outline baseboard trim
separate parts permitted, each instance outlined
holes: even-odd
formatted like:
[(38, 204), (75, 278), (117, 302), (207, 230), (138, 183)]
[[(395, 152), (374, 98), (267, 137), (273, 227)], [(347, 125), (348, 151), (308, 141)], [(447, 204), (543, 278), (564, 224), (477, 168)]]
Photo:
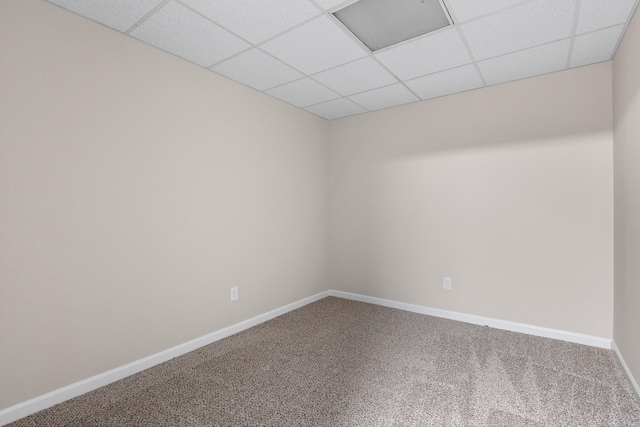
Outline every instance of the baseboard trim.
[(394, 308), (417, 313), (479, 325), (484, 325), (498, 329), (555, 339), (607, 349), (611, 349), (612, 340), (604, 338), (559, 330), (518, 323), (514, 322), (490, 318), (434, 308), (363, 295), (346, 292), (331, 290), (330, 295), (332, 296)]
[(617, 355), (618, 359), (624, 370), (628, 379), (632, 386), (635, 391), (637, 397), (640, 399), (640, 388), (624, 359), (619, 349), (614, 341), (612, 341), (612, 349), (615, 353)]
[(137, 373), (217, 341), (263, 323), (276, 317), (324, 298), (330, 296), (330, 291), (325, 291), (300, 300), (214, 332), (122, 366), (77, 382), (21, 403), (15, 405), (0, 411), (0, 427), (13, 422), (37, 412)]
[(484, 325), (499, 329), (560, 340), (614, 350), (631, 381), (636, 391), (640, 396), (640, 389), (635, 381), (614, 342), (609, 339), (513, 322), (445, 310), (341, 291), (328, 290), (211, 333), (152, 355), (58, 389), (0, 411), (0, 427), (42, 410), (132, 375), (217, 341), (263, 323), (274, 318), (329, 296), (333, 296), (417, 313), (480, 325)]

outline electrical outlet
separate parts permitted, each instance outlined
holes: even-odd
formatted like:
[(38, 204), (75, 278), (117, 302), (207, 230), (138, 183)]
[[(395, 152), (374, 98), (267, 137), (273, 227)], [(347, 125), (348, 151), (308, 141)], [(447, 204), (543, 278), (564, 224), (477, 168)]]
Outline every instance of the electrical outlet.
[(231, 301), (236, 301), (238, 298), (238, 287), (232, 287), (231, 290)]
[(444, 277), (443, 280), (443, 289), (445, 289), (450, 290), (451, 288), (452, 279), (449, 277)]

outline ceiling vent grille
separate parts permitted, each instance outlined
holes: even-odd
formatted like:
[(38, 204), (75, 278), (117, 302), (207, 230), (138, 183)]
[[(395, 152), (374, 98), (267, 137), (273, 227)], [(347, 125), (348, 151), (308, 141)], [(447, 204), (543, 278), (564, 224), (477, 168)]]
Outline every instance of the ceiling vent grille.
[(332, 14), (365, 45), (373, 52), (392, 45), (405, 41), (450, 25), (452, 22), (446, 8), (440, 0), (360, 0)]

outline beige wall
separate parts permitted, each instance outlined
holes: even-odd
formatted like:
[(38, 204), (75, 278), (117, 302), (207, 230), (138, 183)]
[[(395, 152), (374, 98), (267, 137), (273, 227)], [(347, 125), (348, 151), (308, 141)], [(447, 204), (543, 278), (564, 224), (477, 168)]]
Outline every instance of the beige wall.
[(637, 11), (613, 62), (614, 114), (614, 158), (615, 180), (615, 281), (614, 340), (636, 380), (640, 382), (640, 15)]
[[(330, 123), (43, 2), (34, 0), (0, 0), (0, 409), (154, 353), (329, 288), (609, 338), (613, 331), (613, 159), (611, 66), (610, 62), (336, 121)], [(638, 47), (627, 38), (615, 65), (616, 113), (617, 247), (615, 339), (638, 376), (638, 341), (632, 334), (638, 300), (638, 267), (629, 260), (637, 259), (637, 172), (631, 140), (638, 137), (638, 98)], [(229, 287), (240, 287), (240, 301), (229, 303)], [(453, 277), (453, 290), (443, 291), (441, 282), (444, 275)], [(632, 35), (638, 40), (637, 18)]]
[[(330, 283), (332, 288), (454, 311), (608, 338), (612, 338), (613, 294), (613, 204), (611, 63), (604, 63), (331, 122), (330, 173)], [(442, 276), (452, 277), (453, 290), (442, 290)]]
[[(1, 0), (0, 13), (0, 409), (157, 352), (326, 289), (327, 213), (327, 151), (328, 122), (46, 3), (32, 0)], [(235, 304), (229, 301), (230, 286), (239, 286), (240, 298)]]

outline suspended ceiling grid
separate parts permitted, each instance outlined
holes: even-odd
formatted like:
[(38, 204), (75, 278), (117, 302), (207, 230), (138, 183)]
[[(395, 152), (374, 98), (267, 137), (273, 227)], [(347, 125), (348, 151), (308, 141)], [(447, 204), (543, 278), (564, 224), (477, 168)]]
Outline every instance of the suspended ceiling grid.
[(389, 47), (372, 52), (340, 23), (331, 13), (353, 4), (353, 0), (47, 0), (50, 2), (198, 65), (329, 120), (368, 112), (600, 62), (612, 59), (639, 0), (441, 0), (452, 20), (452, 25)]

